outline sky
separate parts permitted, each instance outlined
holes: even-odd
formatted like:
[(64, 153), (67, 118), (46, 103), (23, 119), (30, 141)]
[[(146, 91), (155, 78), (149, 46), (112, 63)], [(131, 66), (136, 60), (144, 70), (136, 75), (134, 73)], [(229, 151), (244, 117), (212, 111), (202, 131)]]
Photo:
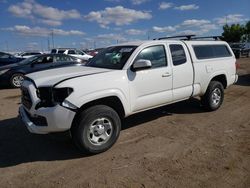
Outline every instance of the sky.
[(195, 34), (200, 36), (217, 35), (221, 35), (223, 25), (237, 23), (244, 24), (250, 20), (250, 0), (172, 0), (167, 1), (161, 0), (66, 0), (25, 0), (21, 1), (13, 0), (0, 0), (0, 51), (18, 51), (33, 50), (46, 51), (54, 47), (96, 48), (129, 41), (153, 39), (158, 37), (171, 36), (185, 34)]

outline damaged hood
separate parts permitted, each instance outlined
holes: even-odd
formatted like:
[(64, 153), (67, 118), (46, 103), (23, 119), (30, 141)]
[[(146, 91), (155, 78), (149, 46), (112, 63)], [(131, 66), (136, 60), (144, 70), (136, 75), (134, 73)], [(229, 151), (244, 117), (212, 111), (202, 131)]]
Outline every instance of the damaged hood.
[(32, 80), (35, 84), (37, 87), (44, 86), (52, 86), (58, 84), (56, 83), (62, 82), (65, 80), (66, 80), (78, 77), (86, 76), (90, 75), (103, 73), (112, 71), (109, 69), (97, 68), (80, 65), (81, 66), (72, 66), (60, 68), (53, 69), (37, 72), (36, 72), (29, 74), (26, 75), (27, 78)]

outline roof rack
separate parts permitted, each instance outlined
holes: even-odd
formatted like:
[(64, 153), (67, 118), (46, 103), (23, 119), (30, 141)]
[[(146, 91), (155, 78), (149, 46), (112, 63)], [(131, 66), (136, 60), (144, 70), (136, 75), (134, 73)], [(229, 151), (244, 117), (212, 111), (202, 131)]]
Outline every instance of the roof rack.
[(166, 39), (179, 38), (185, 38), (182, 40), (191, 40), (192, 38), (193, 37), (197, 35), (178, 35), (176, 36), (164, 37), (153, 39), (154, 40), (162, 40)]
[(221, 40), (222, 38), (222, 36), (205, 36), (203, 37), (196, 37), (192, 38), (193, 40), (202, 39), (211, 39), (209, 38), (216, 40)]
[(178, 35), (176, 36), (164, 37), (152, 39), (155, 40), (159, 40), (170, 39), (179, 38), (181, 40), (193, 40), (202, 39), (206, 39), (221, 40), (222, 38), (222, 36), (208, 36), (198, 37), (194, 37), (197, 35)]

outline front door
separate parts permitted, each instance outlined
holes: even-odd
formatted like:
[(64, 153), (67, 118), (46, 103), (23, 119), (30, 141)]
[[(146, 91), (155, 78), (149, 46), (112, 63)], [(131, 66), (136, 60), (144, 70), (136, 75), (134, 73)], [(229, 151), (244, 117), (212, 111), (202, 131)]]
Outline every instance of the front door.
[(128, 73), (129, 77), (130, 97), (131, 108), (132, 112), (134, 112), (162, 105), (171, 102), (173, 97), (172, 90), (172, 82), (173, 78), (172, 73), (172, 68), (168, 62), (167, 63), (167, 58), (166, 54), (165, 45), (156, 45), (154, 46), (146, 47), (138, 54), (134, 62), (140, 59), (150, 60), (153, 66), (149, 69), (133, 72), (129, 70)]

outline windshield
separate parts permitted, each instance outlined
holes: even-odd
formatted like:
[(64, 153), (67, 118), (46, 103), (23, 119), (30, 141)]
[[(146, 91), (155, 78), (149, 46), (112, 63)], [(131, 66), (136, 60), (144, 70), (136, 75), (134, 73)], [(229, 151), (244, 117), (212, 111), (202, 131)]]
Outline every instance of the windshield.
[(86, 66), (102, 68), (113, 69), (119, 70), (122, 69), (125, 64), (130, 56), (137, 47), (138, 46), (116, 46), (114, 47), (110, 47), (105, 49), (99, 53), (92, 59), (90, 61)]
[(40, 56), (34, 56), (23, 60), (18, 63), (18, 64), (22, 65), (31, 63)]

